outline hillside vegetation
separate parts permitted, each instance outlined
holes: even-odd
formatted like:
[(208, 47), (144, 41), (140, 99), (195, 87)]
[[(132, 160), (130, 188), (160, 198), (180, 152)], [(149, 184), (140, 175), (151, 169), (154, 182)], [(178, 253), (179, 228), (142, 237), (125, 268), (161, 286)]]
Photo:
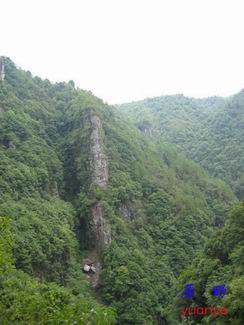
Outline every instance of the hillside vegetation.
[[(190, 317), (192, 324), (217, 324), (215, 325), (228, 324), (239, 325), (243, 324), (244, 314), (244, 232), (244, 202), (233, 208), (228, 217), (226, 224), (222, 229), (218, 230), (214, 236), (208, 241), (203, 252), (201, 252), (190, 267), (181, 276), (178, 289), (182, 292), (185, 283), (193, 283), (196, 289), (196, 293), (191, 302), (185, 300), (183, 305), (179, 299), (175, 300), (175, 304), (169, 313), (172, 324), (177, 324), (178, 315), (174, 312), (181, 306), (210, 306), (214, 307), (223, 306), (228, 310), (227, 316), (223, 317), (206, 316)], [(226, 286), (227, 292), (222, 299), (212, 295), (212, 288), (221, 284)]]
[[(222, 180), (212, 177), (194, 162), (185, 158), (170, 145), (148, 139), (116, 109), (104, 103), (90, 92), (76, 88), (74, 82), (52, 84), (17, 68), (10, 59), (4, 58), (6, 77), (0, 84), (0, 223), (0, 323), (5, 324), (150, 324), (168, 324), (168, 309), (177, 293), (177, 282), (181, 272), (188, 268), (203, 246), (225, 222), (227, 213), (237, 200), (230, 188)], [(97, 278), (81, 271), (84, 258), (95, 259)]]
[(164, 142), (174, 144), (181, 153), (198, 163), (212, 175), (221, 178), (230, 185), (233, 190), (240, 199), (244, 199), (244, 94), (244, 90), (235, 95), (227, 98), (214, 97), (203, 99), (186, 98), (182, 95), (157, 97), (121, 105), (119, 109), (126, 114), (138, 128), (155, 142)]

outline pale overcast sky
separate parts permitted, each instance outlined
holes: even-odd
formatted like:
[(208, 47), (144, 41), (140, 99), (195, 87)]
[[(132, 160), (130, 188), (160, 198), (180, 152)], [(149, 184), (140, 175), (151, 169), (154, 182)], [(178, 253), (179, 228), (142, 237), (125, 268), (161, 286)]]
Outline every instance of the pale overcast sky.
[(120, 103), (160, 95), (182, 93), (188, 96), (201, 97), (212, 95), (221, 95), (225, 96), (235, 93), (244, 88), (244, 0), (232, 0), (66, 0), (0, 0), (0, 54), (8, 56), (20, 67), (42, 77), (55, 81), (67, 81), (71, 79), (81, 88), (89, 90), (109, 103)]

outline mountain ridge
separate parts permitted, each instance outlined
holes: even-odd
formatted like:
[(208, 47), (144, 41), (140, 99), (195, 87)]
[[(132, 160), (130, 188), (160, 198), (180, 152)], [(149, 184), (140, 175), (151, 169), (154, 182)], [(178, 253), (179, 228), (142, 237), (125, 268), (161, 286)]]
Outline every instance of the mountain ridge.
[(244, 89), (235, 95), (224, 98), (216, 97), (201, 99), (188, 98), (183, 96), (169, 96), (157, 97), (138, 102), (131, 103), (117, 106), (118, 109), (131, 119), (132, 123), (153, 140), (157, 142), (160, 141), (175, 145), (177, 149), (188, 158), (192, 159), (198, 163), (208, 171), (211, 175), (219, 177), (229, 184), (240, 199), (243, 199), (244, 173), (243, 143), (241, 140), (244, 136), (243, 132), (244, 126)]

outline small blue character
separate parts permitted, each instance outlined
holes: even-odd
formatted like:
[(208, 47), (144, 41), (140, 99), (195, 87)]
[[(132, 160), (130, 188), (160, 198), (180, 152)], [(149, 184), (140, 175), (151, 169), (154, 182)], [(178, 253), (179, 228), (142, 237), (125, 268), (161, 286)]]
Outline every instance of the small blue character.
[(213, 286), (212, 288), (212, 292), (213, 296), (220, 298), (223, 298), (224, 297), (227, 290), (225, 287), (225, 285), (219, 285), (217, 286)]
[(195, 289), (193, 285), (194, 284), (187, 284), (184, 286), (183, 297), (185, 299), (192, 299), (194, 295), (195, 291)]

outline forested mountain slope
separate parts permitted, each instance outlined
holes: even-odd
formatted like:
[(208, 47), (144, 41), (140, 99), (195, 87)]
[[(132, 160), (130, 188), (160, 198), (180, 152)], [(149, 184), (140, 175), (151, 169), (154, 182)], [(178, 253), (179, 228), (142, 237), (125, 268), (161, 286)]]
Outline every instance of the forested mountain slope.
[(0, 323), (5, 325), (14, 324), (62, 324), (69, 323), (86, 324), (90, 322), (101, 324), (114, 324), (115, 319), (113, 311), (97, 304), (86, 279), (81, 270), (81, 253), (75, 232), (77, 221), (76, 211), (70, 202), (66, 201), (64, 197), (64, 170), (58, 148), (59, 135), (57, 130), (59, 123), (60, 107), (68, 100), (65, 96), (70, 97), (74, 94), (73, 85), (53, 85), (49, 82), (36, 78), (32, 78), (30, 73), (18, 70), (10, 59), (4, 58), (5, 72), (5, 80), (0, 83), (0, 241)]
[[(177, 277), (188, 266), (207, 238), (211, 237), (217, 227), (223, 226), (227, 210), (238, 200), (225, 183), (210, 176), (192, 161), (182, 158), (171, 146), (153, 143), (114, 109), (90, 93), (76, 88), (73, 82), (53, 84), (16, 68), (11, 60), (4, 58), (5, 78), (0, 84), (0, 212), (1, 219), (0, 262), (0, 319), (3, 324), (64, 324), (71, 320), (80, 324), (114, 324), (117, 316), (117, 324), (167, 324), (165, 309), (175, 295)], [(92, 259), (97, 273), (84, 275), (81, 267), (85, 258)], [(96, 303), (95, 293), (100, 303)]]
[[(205, 316), (201, 316), (196, 317), (192, 316), (188, 317), (192, 324), (207, 324), (211, 323), (216, 325), (227, 324), (239, 325), (243, 324), (244, 316), (244, 202), (233, 208), (228, 217), (226, 224), (222, 229), (218, 230), (214, 236), (208, 241), (203, 252), (197, 257), (187, 271), (181, 275), (179, 287), (181, 291), (186, 283), (193, 283), (195, 287), (196, 291), (192, 301), (186, 300), (184, 302), (185, 307), (190, 306), (211, 306), (213, 307), (224, 306), (228, 312), (225, 317)], [(172, 324), (178, 324), (179, 315), (175, 314), (177, 310), (184, 305), (176, 298), (175, 304), (170, 311), (171, 321)], [(212, 287), (221, 284), (228, 290), (222, 299), (212, 296)]]
[(244, 199), (244, 89), (241, 92), (233, 96), (226, 98), (215, 97), (203, 99), (186, 98), (182, 95), (157, 97), (121, 105), (120, 110), (124, 112), (142, 132), (149, 136), (152, 140), (175, 144), (180, 151), (188, 157), (199, 163), (214, 176), (220, 177), (229, 184), (240, 199)]

